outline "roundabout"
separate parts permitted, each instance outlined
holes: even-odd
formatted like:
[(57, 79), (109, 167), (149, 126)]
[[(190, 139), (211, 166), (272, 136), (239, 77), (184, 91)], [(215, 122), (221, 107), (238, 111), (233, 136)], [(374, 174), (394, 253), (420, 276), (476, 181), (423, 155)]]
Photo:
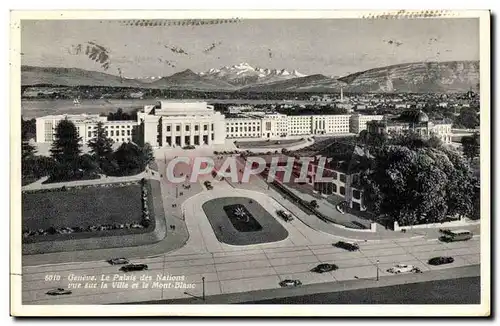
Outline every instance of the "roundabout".
[(207, 201), (202, 206), (203, 210), (209, 221), (216, 236), (219, 241), (231, 245), (250, 245), (280, 241), (287, 238), (288, 233), (284, 227), (279, 224), (273, 216), (256, 201), (246, 197), (222, 197)]

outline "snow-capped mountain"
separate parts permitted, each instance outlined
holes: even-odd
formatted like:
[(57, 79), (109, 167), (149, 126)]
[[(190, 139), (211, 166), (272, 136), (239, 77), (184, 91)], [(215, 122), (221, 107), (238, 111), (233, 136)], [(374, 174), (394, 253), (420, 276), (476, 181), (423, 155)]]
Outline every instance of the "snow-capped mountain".
[(222, 80), (236, 86), (243, 86), (253, 84), (260, 84), (286, 80), (294, 78), (305, 77), (306, 75), (299, 73), (297, 70), (289, 71), (285, 69), (273, 69), (257, 67), (254, 67), (247, 63), (243, 62), (232, 66), (224, 66), (217, 69), (213, 68), (207, 71), (198, 73), (205, 78)]

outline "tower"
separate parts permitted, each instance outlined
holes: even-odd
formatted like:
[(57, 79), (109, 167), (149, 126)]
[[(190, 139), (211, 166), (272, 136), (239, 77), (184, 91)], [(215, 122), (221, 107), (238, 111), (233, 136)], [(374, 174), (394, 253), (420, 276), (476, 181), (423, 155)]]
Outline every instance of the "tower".
[(340, 93), (340, 101), (343, 102), (343, 89), (341, 86)]

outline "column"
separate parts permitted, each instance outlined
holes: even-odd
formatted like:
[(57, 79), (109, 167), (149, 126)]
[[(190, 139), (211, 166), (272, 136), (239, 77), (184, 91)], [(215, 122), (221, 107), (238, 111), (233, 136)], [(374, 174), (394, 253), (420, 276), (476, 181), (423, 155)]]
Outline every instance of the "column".
[(180, 132), (181, 147), (184, 147), (185, 145), (185, 137), (184, 139), (185, 133), (185, 124), (183, 123), (179, 124), (181, 125)]
[(194, 133), (195, 133), (194, 129), (194, 125), (192, 122), (190, 125), (190, 144), (193, 145), (197, 145), (195, 144), (194, 143)]

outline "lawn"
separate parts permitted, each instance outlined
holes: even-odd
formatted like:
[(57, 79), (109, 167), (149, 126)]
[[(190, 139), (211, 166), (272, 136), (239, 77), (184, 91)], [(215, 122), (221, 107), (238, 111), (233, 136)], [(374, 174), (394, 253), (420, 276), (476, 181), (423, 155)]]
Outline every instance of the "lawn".
[(210, 200), (204, 203), (202, 207), (207, 217), (218, 240), (221, 242), (232, 245), (248, 245), (280, 241), (286, 239), (288, 235), (287, 231), (276, 219), (272, 214), (276, 212), (269, 212), (256, 201), (245, 197), (223, 197)]
[(141, 188), (139, 184), (126, 186), (105, 188), (99, 187), (75, 190), (69, 189), (65, 191), (23, 194), (22, 197), (22, 209), (23, 227), (31, 230), (42, 229), (47, 229), (50, 227), (87, 227), (93, 225), (99, 225), (119, 223), (127, 223), (140, 222), (142, 213), (141, 204)]
[(288, 139), (264, 141), (240, 141), (235, 142), (235, 144), (238, 148), (242, 149), (251, 148), (280, 148), (284, 146), (295, 144), (300, 144), (305, 142), (305, 138), (303, 139)]

